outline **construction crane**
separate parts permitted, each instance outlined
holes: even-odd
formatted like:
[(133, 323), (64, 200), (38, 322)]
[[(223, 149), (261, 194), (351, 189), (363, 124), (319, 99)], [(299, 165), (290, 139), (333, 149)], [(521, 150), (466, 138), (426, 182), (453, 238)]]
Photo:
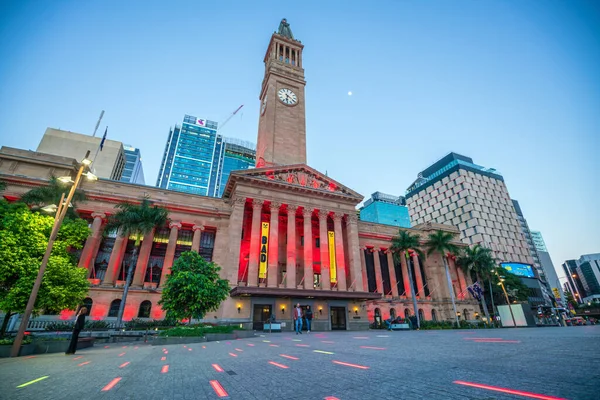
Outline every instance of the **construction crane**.
[(219, 129), (222, 130), (225, 125), (242, 109), (244, 105), (243, 104), (237, 108), (234, 112), (230, 114), (224, 122), (220, 123), (219, 124)]

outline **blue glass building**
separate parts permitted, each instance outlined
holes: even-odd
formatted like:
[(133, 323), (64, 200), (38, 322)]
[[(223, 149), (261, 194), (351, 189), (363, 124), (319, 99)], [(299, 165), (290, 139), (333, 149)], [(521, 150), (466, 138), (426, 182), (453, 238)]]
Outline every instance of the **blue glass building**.
[(231, 171), (235, 169), (246, 169), (254, 166), (255, 150), (251, 144), (223, 137), (217, 133), (218, 126), (216, 122), (188, 115), (184, 115), (183, 123), (170, 129), (169, 134), (160, 168), (156, 186), (162, 188), (205, 196), (220, 197)]
[(360, 220), (365, 221), (407, 228), (411, 227), (408, 209), (404, 197), (400, 196), (394, 196), (375, 191), (360, 210)]
[(124, 145), (125, 161), (125, 165), (120, 181), (127, 182), (144, 185), (145, 183), (144, 175), (142, 165), (141, 153), (139, 149), (128, 145)]

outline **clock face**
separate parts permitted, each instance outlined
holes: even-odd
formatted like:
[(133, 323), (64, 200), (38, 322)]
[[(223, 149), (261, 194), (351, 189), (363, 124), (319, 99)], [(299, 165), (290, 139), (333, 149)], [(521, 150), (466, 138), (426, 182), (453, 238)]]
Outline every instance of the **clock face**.
[(283, 88), (278, 91), (278, 97), (280, 101), (287, 105), (293, 105), (297, 104), (298, 100), (296, 94), (289, 89), (285, 88)]

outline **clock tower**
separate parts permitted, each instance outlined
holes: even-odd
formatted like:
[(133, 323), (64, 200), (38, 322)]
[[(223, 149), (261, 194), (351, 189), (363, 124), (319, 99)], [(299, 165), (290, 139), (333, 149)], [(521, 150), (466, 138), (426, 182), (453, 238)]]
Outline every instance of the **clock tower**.
[(257, 144), (256, 167), (299, 164), (306, 164), (305, 90), (304, 70), (302, 66), (302, 56), (303, 44), (294, 38), (288, 23), (284, 18), (280, 23), (278, 31), (272, 35), (264, 60), (265, 66), (265, 73), (259, 97), (261, 101)]

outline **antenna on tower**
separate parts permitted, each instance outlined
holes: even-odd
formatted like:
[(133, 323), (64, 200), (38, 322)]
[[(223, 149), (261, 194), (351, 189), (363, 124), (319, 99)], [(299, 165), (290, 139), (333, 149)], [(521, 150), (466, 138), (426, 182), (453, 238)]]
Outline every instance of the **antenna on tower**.
[(95, 137), (97, 131), (103, 117), (105, 111), (103, 109), (100, 114), (99, 118), (95, 127), (92, 137)]

